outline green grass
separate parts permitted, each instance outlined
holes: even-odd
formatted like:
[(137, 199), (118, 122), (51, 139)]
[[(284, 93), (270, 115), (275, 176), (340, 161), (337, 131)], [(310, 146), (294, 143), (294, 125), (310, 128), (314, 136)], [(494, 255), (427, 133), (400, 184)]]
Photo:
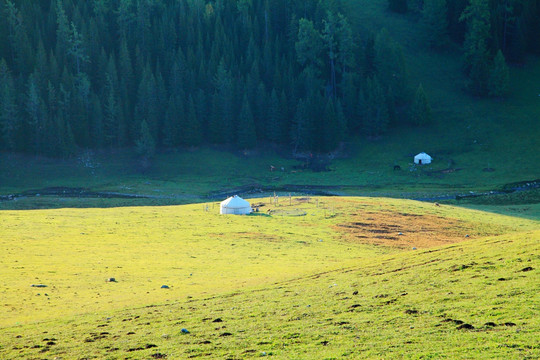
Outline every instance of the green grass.
[[(540, 330), (539, 313), (540, 225), (538, 221), (412, 201), (370, 198), (313, 198), (310, 202), (282, 199), (275, 209), (283, 213), (305, 211), (305, 216), (267, 216), (265, 210), (252, 216), (220, 216), (210, 203), (208, 213), (202, 205), (101, 209), (64, 209), (0, 212), (0, 246), (3, 250), (0, 278), (0, 358), (18, 359), (41, 358), (148, 358), (153, 354), (165, 354), (170, 358), (255, 358), (265, 354), (277, 359), (348, 358), (534, 358), (540, 355), (537, 339)], [(474, 326), (474, 330), (458, 330), (456, 324), (446, 319), (459, 320)], [(30, 284), (47, 284), (48, 288), (33, 288)], [(104, 282), (107, 277), (116, 277), (117, 283)], [(489, 321), (498, 325), (493, 328), (483, 325)]]

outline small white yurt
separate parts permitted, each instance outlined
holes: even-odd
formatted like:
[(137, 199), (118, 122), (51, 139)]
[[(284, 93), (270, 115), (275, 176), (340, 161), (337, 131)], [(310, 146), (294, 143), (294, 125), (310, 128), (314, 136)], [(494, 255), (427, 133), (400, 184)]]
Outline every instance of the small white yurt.
[(220, 214), (224, 214), (243, 215), (251, 213), (251, 207), (250, 203), (235, 195), (235, 196), (229, 198), (221, 202), (220, 209)]
[(417, 164), (421, 165), (430, 164), (432, 161), (432, 157), (424, 152), (417, 154), (414, 158), (414, 163)]

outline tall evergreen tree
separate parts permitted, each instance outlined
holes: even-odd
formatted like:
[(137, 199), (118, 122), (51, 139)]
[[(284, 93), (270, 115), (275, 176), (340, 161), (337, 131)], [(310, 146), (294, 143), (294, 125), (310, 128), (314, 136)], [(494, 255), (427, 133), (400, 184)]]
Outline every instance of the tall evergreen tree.
[(270, 98), (268, 108), (267, 123), (267, 138), (271, 141), (275, 143), (279, 143), (283, 135), (281, 132), (282, 127), (281, 125), (283, 116), (280, 102), (275, 89), (273, 89)]
[(389, 10), (398, 13), (406, 13), (408, 10), (408, 4), (407, 0), (388, 0), (389, 6)]
[(15, 88), (12, 76), (5, 60), (0, 58), (0, 142), (0, 149), (15, 151), (16, 139), (16, 133), (18, 126), (18, 119)]
[(242, 106), (239, 117), (237, 133), (237, 144), (239, 148), (244, 149), (249, 149), (253, 148), (256, 144), (256, 137), (255, 126), (253, 117), (249, 103), (246, 95), (243, 97)]
[(494, 59), (492, 67), (490, 71), (489, 84), (489, 95), (496, 97), (502, 97), (508, 93), (510, 76), (509, 73), (509, 69), (507, 65), (503, 54), (501, 50), (499, 50), (496, 55)]
[(321, 35), (319, 31), (315, 29), (313, 22), (302, 17), (299, 21), (298, 37), (295, 45), (296, 53), (298, 62), (303, 66), (312, 66), (315, 68), (322, 66), (322, 59), (321, 55), (323, 47), (323, 43)]
[(187, 141), (186, 144), (190, 146), (196, 146), (202, 143), (202, 131), (201, 124), (197, 115), (194, 100), (190, 94), (188, 101), (187, 115), (184, 132)]
[(425, 0), (423, 10), (423, 21), (425, 25), (425, 32), (427, 39), (427, 41), (430, 47), (439, 49), (447, 46), (449, 42), (447, 12), (447, 0)]
[(138, 155), (145, 159), (148, 159), (153, 157), (155, 153), (156, 148), (156, 144), (149, 127), (146, 121), (143, 120), (140, 127), (140, 134), (139, 138), (136, 143)]
[(112, 146), (118, 145), (117, 138), (118, 140), (119, 126), (119, 108), (117, 96), (113, 78), (112, 79), (112, 74), (107, 74), (106, 80), (103, 117), (103, 135), (105, 144)]
[(376, 136), (380, 135), (386, 131), (389, 121), (389, 117), (386, 98), (382, 87), (377, 77), (367, 79), (366, 84), (363, 90), (364, 97), (363, 101), (364, 107), (364, 129), (367, 136)]
[(476, 95), (486, 95), (488, 83), (490, 64), (490, 54), (489, 50), (490, 32), (490, 13), (488, 0), (470, 0), (469, 6), (465, 10), (459, 20), (467, 22), (467, 32), (464, 44), (465, 54), (465, 61), (466, 71), (470, 80), (469, 85), (469, 90)]
[(433, 119), (430, 105), (423, 87), (420, 83), (416, 92), (414, 100), (411, 107), (410, 113), (410, 117), (413, 124), (420, 125), (427, 125), (431, 123)]

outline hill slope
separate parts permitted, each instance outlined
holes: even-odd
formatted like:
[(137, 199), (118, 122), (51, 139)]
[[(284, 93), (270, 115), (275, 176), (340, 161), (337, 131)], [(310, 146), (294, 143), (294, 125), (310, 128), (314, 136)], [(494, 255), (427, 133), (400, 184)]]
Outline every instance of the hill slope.
[[(8, 251), (7, 272), (2, 272), (4, 309), (15, 308), (0, 330), (0, 355), (4, 358), (66, 357), (71, 358), (249, 358), (267, 355), (280, 359), (345, 358), (534, 358), (540, 356), (537, 339), (539, 333), (540, 233), (538, 222), (469, 210), (408, 201), (377, 199), (321, 199), (287, 206), (284, 198), (271, 216), (222, 217), (207, 213), (199, 205), (164, 208), (130, 208), (86, 211), (56, 210), (25, 212), (2, 212), (2, 238), (18, 251)], [(27, 281), (48, 281), (49, 288), (29, 288)], [(104, 277), (115, 272), (119, 283), (104, 283)], [(19, 232), (31, 217), (35, 225), (25, 233)], [(52, 229), (62, 229), (58, 241), (51, 240)], [(116, 232), (116, 241), (103, 241), (109, 232)], [(192, 229), (197, 229), (180, 237), (184, 226)], [(104, 225), (95, 229), (91, 224), (97, 220)], [(170, 285), (171, 289), (158, 289), (162, 283)], [(410, 251), (413, 244), (420, 244), (419, 250)], [(290, 216), (305, 211), (307, 216)], [(23, 322), (14, 325), (13, 318)]]

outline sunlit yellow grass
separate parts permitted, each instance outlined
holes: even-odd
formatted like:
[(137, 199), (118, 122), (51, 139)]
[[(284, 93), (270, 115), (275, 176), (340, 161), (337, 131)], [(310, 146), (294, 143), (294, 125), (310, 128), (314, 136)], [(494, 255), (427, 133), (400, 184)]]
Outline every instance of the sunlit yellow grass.
[[(257, 216), (221, 216), (215, 203), (183, 206), (100, 209), (66, 209), (27, 211), (0, 211), (0, 325), (7, 326), (94, 312), (109, 311), (143, 305), (173, 302), (190, 297), (199, 298), (249, 288), (256, 288), (277, 282), (353, 265), (359, 260), (398, 251), (394, 248), (347, 241), (349, 234), (341, 233), (336, 225), (347, 223), (364, 214), (376, 218), (378, 213), (413, 213), (457, 219), (456, 240), (465, 240), (464, 233), (477, 237), (533, 228), (538, 223), (484, 213), (410, 201), (350, 198), (322, 198), (309, 203), (281, 198), (279, 209), (303, 209), (307, 216), (266, 216), (265, 211), (270, 208), (268, 198), (265, 205)], [(47, 288), (34, 288), (32, 284), (45, 284)], [(117, 283), (106, 282), (112, 276)], [(161, 285), (168, 285), (171, 289), (161, 289)]]

